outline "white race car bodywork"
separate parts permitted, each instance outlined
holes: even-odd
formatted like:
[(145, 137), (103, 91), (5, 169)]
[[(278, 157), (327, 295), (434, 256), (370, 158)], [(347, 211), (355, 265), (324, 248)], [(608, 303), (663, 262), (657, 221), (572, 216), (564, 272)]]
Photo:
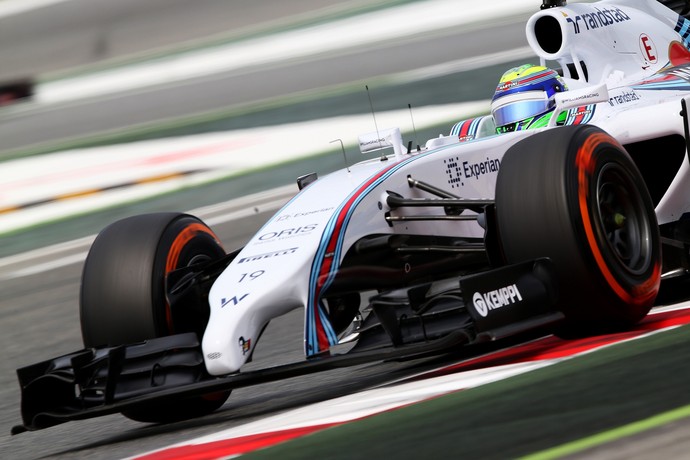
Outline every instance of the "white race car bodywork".
[[(430, 197), (408, 185), (408, 177), (438, 185), (459, 198), (493, 199), (502, 157), (508, 148), (539, 130), (473, 138), (451, 137), (429, 140), (425, 149), (372, 159), (326, 176), (306, 187), (261, 228), (214, 283), (209, 295), (211, 316), (201, 344), (207, 369), (212, 376), (236, 372), (249, 358), (267, 321), (296, 308), (305, 308), (305, 354), (314, 357), (339, 341), (329, 323), (324, 296), (349, 248), (363, 236), (377, 234), (424, 234), (458, 236), (481, 239), (485, 231), (475, 220), (463, 221), (387, 222), (385, 214), (405, 214), (405, 208), (392, 211), (385, 202), (389, 191), (412, 198)], [(686, 39), (689, 22), (653, 0), (631, 0), (578, 4), (544, 10), (534, 15), (527, 24), (528, 41), (543, 63), (558, 61), (570, 91), (558, 95), (556, 113), (567, 111), (566, 125), (588, 123), (601, 127), (624, 145), (669, 135), (683, 135), (685, 130), (680, 101), (690, 88), (690, 75), (672, 67), (690, 63)], [(690, 184), (687, 155), (673, 182), (656, 207), (659, 224), (677, 220), (690, 209)], [(414, 212), (443, 212), (429, 209)]]
[(322, 178), (307, 187), (274, 216), (249, 242), (216, 281), (209, 295), (211, 315), (203, 341), (204, 354), (207, 358), (207, 368), (211, 374), (226, 374), (240, 368), (253, 349), (244, 343), (253, 346), (266, 322), (297, 307), (305, 307), (305, 352), (309, 355), (320, 353), (338, 342), (324, 313), (321, 297), (350, 246), (365, 235), (394, 233), (411, 234), (462, 235), (481, 239), (485, 231), (474, 221), (449, 222), (445, 221), (395, 223), (389, 226), (383, 215), (390, 210), (386, 203), (387, 191), (410, 195), (411, 190), (407, 181), (408, 175), (423, 181), (438, 181), (443, 177), (449, 191), (465, 198), (492, 197), (499, 168), (502, 149), (522, 138), (525, 134), (515, 136), (507, 143), (505, 138), (489, 138), (480, 143), (462, 145), (461, 157), (456, 143), (418, 153), (366, 161)]

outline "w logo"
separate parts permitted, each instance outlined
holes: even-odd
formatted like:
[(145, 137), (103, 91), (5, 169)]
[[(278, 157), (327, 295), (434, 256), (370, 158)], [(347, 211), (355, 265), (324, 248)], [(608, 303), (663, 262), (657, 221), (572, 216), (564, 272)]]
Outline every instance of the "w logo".
[(241, 301), (245, 299), (249, 294), (247, 293), (238, 298), (237, 296), (234, 296), (228, 299), (224, 298), (221, 299), (221, 308), (225, 307), (226, 305), (231, 304), (234, 306), (238, 305)]

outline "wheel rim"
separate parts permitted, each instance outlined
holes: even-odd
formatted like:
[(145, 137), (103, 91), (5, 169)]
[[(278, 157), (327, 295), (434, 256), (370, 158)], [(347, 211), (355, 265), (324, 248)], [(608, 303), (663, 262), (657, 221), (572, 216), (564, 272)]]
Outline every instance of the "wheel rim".
[(597, 201), (597, 212), (601, 229), (609, 250), (614, 256), (620, 266), (633, 275), (639, 275), (643, 273), (649, 268), (652, 256), (651, 237), (651, 229), (646, 214), (643, 199), (635, 185), (625, 170), (616, 163), (608, 163), (600, 170), (597, 179), (596, 195)]

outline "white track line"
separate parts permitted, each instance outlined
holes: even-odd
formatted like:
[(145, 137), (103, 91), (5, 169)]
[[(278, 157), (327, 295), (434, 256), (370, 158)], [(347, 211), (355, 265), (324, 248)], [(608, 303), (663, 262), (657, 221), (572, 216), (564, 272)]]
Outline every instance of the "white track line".
[(37, 9), (52, 5), (66, 2), (71, 0), (5, 0), (0, 2), (0, 19), (18, 14), (25, 13)]
[[(9, 280), (38, 274), (75, 264), (83, 262), (88, 254), (88, 249), (97, 235), (91, 235), (76, 240), (57, 244), (0, 259), (0, 281)], [(223, 223), (238, 220), (255, 214), (257, 208), (261, 212), (276, 211), (285, 204), (287, 200), (297, 192), (297, 186), (289, 185), (232, 200), (226, 202), (189, 211), (189, 213), (198, 217), (210, 226), (219, 225)]]
[[(265, 167), (312, 156), (334, 149), (333, 139), (342, 139), (346, 146), (356, 145), (358, 135), (375, 129), (370, 114), (336, 117), (269, 127), (205, 134), (75, 150), (3, 162), (3, 173), (0, 177), (0, 209), (18, 207), (22, 209), (0, 213), (0, 234), (13, 231), (53, 219), (69, 216), (144, 198)], [(454, 122), (488, 110), (489, 101), (474, 102), (414, 108), (416, 129), (447, 123), (446, 134)], [(104, 187), (137, 179), (180, 172), (186, 170), (203, 170), (203, 172), (173, 179), (88, 194), (83, 192), (99, 190)], [(398, 127), (404, 132), (413, 132), (408, 109), (377, 113), (378, 126)], [(46, 204), (23, 208), (22, 204), (46, 200), (55, 200)], [(70, 199), (57, 199), (68, 195)]]

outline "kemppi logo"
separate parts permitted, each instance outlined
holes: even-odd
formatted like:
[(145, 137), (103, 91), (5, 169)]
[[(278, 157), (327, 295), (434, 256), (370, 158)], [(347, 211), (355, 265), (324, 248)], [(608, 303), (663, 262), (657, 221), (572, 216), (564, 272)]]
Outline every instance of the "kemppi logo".
[(484, 293), (476, 292), (474, 294), (472, 300), (475, 310), (483, 317), (487, 317), (490, 311), (514, 304), (523, 300), (520, 292), (515, 284), (513, 284), (502, 288)]

